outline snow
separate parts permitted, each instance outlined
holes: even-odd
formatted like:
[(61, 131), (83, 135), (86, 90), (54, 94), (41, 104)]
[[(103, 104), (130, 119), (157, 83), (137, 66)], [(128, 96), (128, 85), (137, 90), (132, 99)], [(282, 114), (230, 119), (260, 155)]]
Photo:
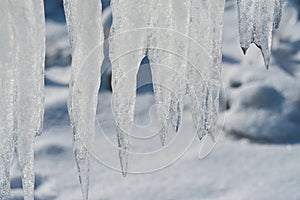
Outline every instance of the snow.
[[(188, 100), (184, 107), (183, 120), (179, 133), (170, 133), (166, 140), (164, 148), (175, 144), (169, 153), (162, 151), (158, 136), (152, 139), (151, 142), (136, 139), (132, 141), (132, 151), (145, 153), (161, 150), (162, 154), (155, 158), (140, 160), (130, 154), (128, 172), (145, 171), (156, 167), (169, 166), (151, 173), (133, 174), (129, 173), (126, 178), (122, 177), (118, 158), (118, 149), (113, 147), (110, 142), (116, 146), (115, 126), (111, 109), (111, 101), (112, 95), (106, 91), (100, 93), (97, 118), (105, 135), (100, 135), (97, 129), (95, 140), (98, 144), (108, 144), (111, 149), (107, 151), (106, 146), (95, 145), (92, 151), (94, 157), (104, 160), (110, 167), (100, 164), (97, 160), (91, 159), (89, 199), (182, 199), (193, 200), (204, 199), (211, 200), (252, 199), (256, 200), (271, 199), (277, 200), (286, 199), (296, 200), (300, 199), (299, 187), (300, 183), (299, 158), (299, 119), (298, 115), (300, 98), (299, 89), (299, 62), (300, 58), (299, 47), (299, 40), (300, 24), (290, 25), (280, 33), (275, 33), (275, 39), (282, 40), (273, 53), (268, 71), (263, 68), (264, 62), (258, 49), (252, 46), (245, 57), (239, 48), (237, 12), (234, 1), (227, 1), (225, 15), (223, 57), (223, 84), (226, 96), (220, 96), (221, 103), (227, 102), (229, 109), (225, 112), (221, 112), (219, 126), (220, 130), (224, 125), (225, 131), (211, 153), (203, 159), (199, 160), (199, 141), (195, 139), (195, 132), (191, 115), (192, 108)], [(53, 46), (47, 49), (47, 57), (49, 65), (46, 70), (46, 105), (44, 131), (43, 135), (37, 138), (35, 148), (35, 168), (36, 174), (35, 199), (39, 200), (56, 199), (82, 199), (81, 189), (78, 181), (77, 168), (73, 153), (72, 140), (72, 130), (69, 124), (67, 109), (68, 82), (70, 74), (70, 68), (65, 66), (69, 57), (67, 35), (64, 24), (47, 21), (47, 39)], [(135, 123), (141, 131), (132, 133), (140, 137), (150, 136), (157, 131), (159, 124), (153, 108), (154, 101), (151, 93), (138, 94), (136, 102)], [(15, 159), (11, 170), (13, 187), (11, 194), (13, 200), (23, 199), (20, 182), (21, 175)], [(237, 139), (234, 130), (243, 130), (242, 134)], [(62, 59), (60, 64), (54, 60), (57, 56)], [(110, 140), (100, 140), (104, 137)], [(226, 110), (223, 105), (221, 111)]]

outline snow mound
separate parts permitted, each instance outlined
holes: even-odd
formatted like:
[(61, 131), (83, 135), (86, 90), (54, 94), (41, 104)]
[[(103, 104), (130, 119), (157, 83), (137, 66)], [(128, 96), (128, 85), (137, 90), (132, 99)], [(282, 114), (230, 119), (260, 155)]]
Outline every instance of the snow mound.
[(232, 106), (232, 108), (228, 113), (225, 128), (228, 132), (247, 137), (258, 139), (263, 139), (275, 141), (291, 141), (289, 140), (300, 138), (300, 109), (296, 105), (286, 98), (272, 86), (267, 86), (263, 84), (256, 83), (245, 86), (241, 89), (236, 97), (235, 101)]

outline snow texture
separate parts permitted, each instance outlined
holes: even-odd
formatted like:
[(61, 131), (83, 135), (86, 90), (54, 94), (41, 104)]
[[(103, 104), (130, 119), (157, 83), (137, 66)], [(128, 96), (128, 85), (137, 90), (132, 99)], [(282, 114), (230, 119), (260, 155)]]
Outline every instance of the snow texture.
[(284, 0), (237, 0), (238, 8), (239, 22), (240, 40), (240, 44), (242, 49), (245, 55), (251, 43), (254, 43), (261, 51), (264, 58), (265, 65), (268, 70), (271, 56), (272, 34), (274, 28), (278, 28), (281, 19), (281, 15)]
[(0, 166), (1, 181), (0, 186), (0, 199), (9, 199), (9, 169), (15, 148), (22, 173), (22, 181), (24, 196), (24, 200), (30, 200), (34, 198), (34, 137), (41, 134), (44, 111), (44, 68), (45, 46), (45, 22), (43, 1), (39, 0), (22, 1), (18, 2), (3, 0), (1, 7), (1, 35), (0, 39), (1, 45), (0, 49), (1, 55), (1, 75), (0, 92), (2, 96), (0, 101), (1, 115), (0, 135), (1, 139), (0, 146), (1, 157)]
[(68, 108), (73, 131), (74, 152), (78, 170), (81, 187), (83, 195), (83, 199), (88, 200), (89, 174), (89, 151), (93, 144), (94, 133), (95, 129), (95, 120), (98, 97), (98, 92), (100, 85), (100, 70), (103, 59), (103, 48), (102, 43), (104, 38), (101, 21), (101, 12), (102, 6), (99, 0), (86, 1), (76, 0), (65, 0), (64, 5), (68, 27), (71, 48), (72, 58), (71, 74), (69, 94), (68, 104)]

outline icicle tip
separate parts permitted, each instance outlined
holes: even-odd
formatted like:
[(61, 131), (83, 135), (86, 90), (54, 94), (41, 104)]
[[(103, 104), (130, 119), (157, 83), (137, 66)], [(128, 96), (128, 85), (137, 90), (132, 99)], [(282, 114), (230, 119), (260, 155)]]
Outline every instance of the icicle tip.
[(248, 48), (242, 47), (241, 48), (242, 50), (244, 55), (246, 55)]

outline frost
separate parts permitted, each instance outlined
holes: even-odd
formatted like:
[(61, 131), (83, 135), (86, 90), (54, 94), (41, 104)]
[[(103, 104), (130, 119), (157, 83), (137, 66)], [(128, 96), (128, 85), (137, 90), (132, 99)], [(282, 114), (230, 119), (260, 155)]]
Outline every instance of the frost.
[(274, 28), (278, 28), (281, 19), (281, 15), (284, 0), (237, 0), (238, 8), (239, 21), (240, 41), (241, 47), (245, 55), (251, 43), (255, 43), (258, 48), (260, 48), (264, 58), (265, 65), (267, 69), (269, 68), (271, 52), (272, 38), (272, 33)]
[(102, 8), (101, 1), (97, 0), (86, 1), (76, 0), (65, 0), (64, 5), (68, 27), (72, 56), (70, 88), (68, 103), (69, 112), (73, 130), (74, 152), (77, 164), (80, 182), (84, 199), (88, 199), (89, 175), (89, 151), (93, 144), (95, 126), (96, 110), (98, 98), (98, 92), (100, 85), (101, 66), (103, 59), (103, 46), (101, 46), (104, 38), (101, 21), (101, 10)]
[(45, 23), (43, 1), (36, 0), (17, 2), (4, 0), (1, 9), (1, 27), (0, 36), (1, 68), (1, 81), (0, 92), (3, 97), (0, 101), (1, 114), (0, 115), (0, 132), (1, 142), (0, 146), (1, 158), (0, 166), (1, 180), (0, 186), (1, 194), (0, 199), (9, 199), (9, 169), (13, 154), (14, 147), (16, 148), (20, 167), (23, 175), (22, 180), (24, 195), (25, 200), (34, 199), (34, 138), (41, 133), (44, 110), (44, 67), (45, 45)]

